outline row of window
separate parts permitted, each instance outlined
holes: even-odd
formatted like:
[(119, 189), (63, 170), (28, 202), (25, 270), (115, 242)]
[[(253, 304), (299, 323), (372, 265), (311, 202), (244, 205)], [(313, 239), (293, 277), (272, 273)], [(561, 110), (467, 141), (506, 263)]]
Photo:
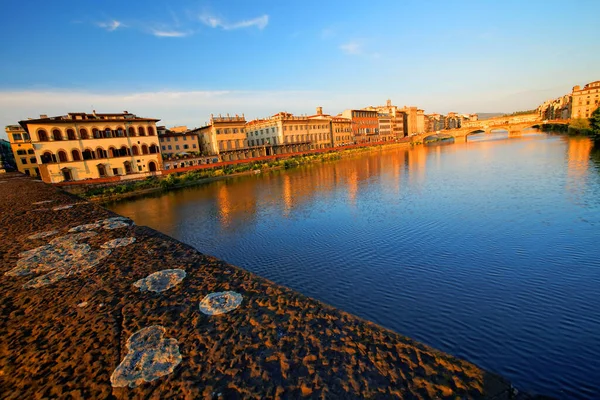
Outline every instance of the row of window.
[[(114, 130), (107, 128), (101, 131), (96, 128), (92, 129), (91, 134), (84, 128), (79, 129), (79, 138), (73, 129), (67, 129), (65, 135), (58, 129), (53, 129), (51, 137), (53, 141), (68, 140), (84, 140), (93, 138), (96, 139), (104, 138), (123, 137), (127, 136), (131, 137), (136, 136), (155, 136), (155, 130), (152, 126), (146, 128), (142, 127), (138, 127), (137, 130), (133, 127), (129, 127), (127, 131), (122, 128), (118, 128)], [(50, 141), (50, 137), (44, 129), (40, 129), (37, 131), (38, 141)]]
[(27, 151), (23, 149), (19, 149), (21, 150), (17, 150), (17, 155), (35, 154), (33, 149), (28, 149)]
[[(29, 160), (30, 163), (33, 164), (37, 164), (37, 160), (36, 157), (30, 157)], [(20, 160), (21, 160), (21, 164), (25, 165), (28, 164), (27, 159), (28, 158), (21, 157)]]
[[(225, 128), (223, 129), (217, 129), (216, 132), (217, 134), (221, 134), (221, 133), (225, 134), (234, 133), (238, 133), (238, 129), (236, 128)], [(243, 133), (245, 132), (245, 128), (240, 128), (239, 131), (239, 133)]]
[(29, 141), (30, 139), (30, 135), (27, 133), (14, 133), (12, 134), (13, 138), (13, 141), (23, 141), (21, 140)]
[[(169, 150), (173, 150), (172, 147), (172, 145), (163, 145), (162, 148), (163, 151)], [(190, 148), (189, 145), (185, 144), (184, 146), (183, 144), (183, 149), (186, 150)], [(175, 150), (180, 150), (180, 145), (175, 145)], [(194, 144), (192, 146), (193, 149), (196, 149), (198, 145)]]
[[(171, 137), (167, 136), (167, 137), (159, 139), (162, 141), (170, 142)], [(180, 137), (177, 136), (173, 137), (174, 141), (177, 142), (179, 138)], [(186, 136), (182, 136), (183, 141), (187, 141), (188, 137)], [(196, 140), (196, 138), (190, 136), (191, 141), (192, 140)]]
[(82, 152), (78, 149), (73, 149), (71, 152), (71, 157), (69, 158), (66, 151), (60, 150), (55, 154), (49, 151), (44, 152), (41, 157), (42, 164), (61, 162), (77, 161), (108, 158), (111, 157), (118, 157), (143, 155), (159, 153), (159, 148), (154, 143), (150, 146), (143, 144), (140, 149), (138, 146), (134, 145), (130, 148), (123, 146), (119, 149), (112, 147), (107, 151), (100, 147), (95, 150), (87, 149)]

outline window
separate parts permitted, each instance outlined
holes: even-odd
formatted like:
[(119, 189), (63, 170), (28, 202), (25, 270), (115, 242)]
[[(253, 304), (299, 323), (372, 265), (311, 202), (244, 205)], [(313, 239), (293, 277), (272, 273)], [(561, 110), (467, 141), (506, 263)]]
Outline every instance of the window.
[(198, 147), (196, 146), (198, 145), (194, 144), (192, 145), (194, 149)]
[(186, 144), (182, 147), (185, 149), (188, 149), (189, 147), (190, 146)]
[(176, 137), (175, 136), (174, 141), (178, 141), (178, 137)]
[(178, 145), (176, 145), (176, 150), (179, 150), (180, 148), (180, 146)]
[(17, 150), (17, 154), (20, 155), (25, 155), (26, 153), (26, 151), (24, 150)]
[(162, 148), (163, 152), (164, 151), (166, 150), (166, 146), (163, 145)]
[(25, 165), (26, 163), (27, 165), (27, 159), (25, 158), (21, 158), (21, 163)]
[(47, 131), (41, 130), (38, 132), (39, 141), (48, 141), (48, 136), (46, 132)]
[(168, 149), (171, 150), (172, 150), (172, 146), (170, 145), (168, 145)]
[(18, 141), (22, 140), (22, 135), (19, 133), (14, 133), (13, 136), (14, 141)]
[(32, 149), (30, 149), (26, 152), (31, 155), (32, 154), (34, 154), (34, 150)]
[(30, 157), (30, 163), (32, 164), (36, 164), (37, 162), (36, 158), (34, 157)]
[(23, 139), (26, 140), (30, 140), (30, 135), (27, 133), (23, 133)]
[(167, 137), (166, 140), (168, 142), (170, 142), (170, 137)]

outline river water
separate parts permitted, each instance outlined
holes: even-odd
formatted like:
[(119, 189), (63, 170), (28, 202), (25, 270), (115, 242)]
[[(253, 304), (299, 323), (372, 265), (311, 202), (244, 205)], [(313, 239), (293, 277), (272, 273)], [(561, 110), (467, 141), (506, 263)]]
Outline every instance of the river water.
[(317, 163), (290, 170), (233, 178), (158, 195), (111, 204), (108, 208), (189, 244), (200, 250), (325, 302), (505, 376), (522, 390), (564, 398), (600, 398), (600, 154), (588, 139), (535, 133), (513, 138), (504, 133), (474, 135), (465, 143), (440, 143), (412, 148), (395, 148), (361, 154), (333, 162)]

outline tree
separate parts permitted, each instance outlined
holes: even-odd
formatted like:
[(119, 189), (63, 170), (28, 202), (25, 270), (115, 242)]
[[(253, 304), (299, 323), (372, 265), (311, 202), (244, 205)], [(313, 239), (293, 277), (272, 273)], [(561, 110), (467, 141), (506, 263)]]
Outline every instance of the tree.
[(598, 136), (600, 135), (600, 107), (598, 107), (592, 114), (590, 119), (589, 120), (589, 126), (595, 135)]
[(579, 130), (589, 129), (590, 127), (590, 123), (587, 119), (581, 118), (575, 118), (569, 123), (570, 127)]

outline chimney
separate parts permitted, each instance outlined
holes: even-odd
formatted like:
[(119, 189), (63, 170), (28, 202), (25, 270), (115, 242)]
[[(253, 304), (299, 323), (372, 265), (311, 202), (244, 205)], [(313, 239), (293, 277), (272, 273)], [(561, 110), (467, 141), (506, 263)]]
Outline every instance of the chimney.
[(322, 107), (320, 106), (318, 107), (316, 107), (316, 111), (317, 115), (321, 115), (323, 114)]
[(388, 99), (386, 103), (387, 107), (391, 107), (392, 105), (391, 99)]
[(40, 117), (40, 119), (43, 119), (48, 118), (48, 115), (44, 114), (41, 114)]

